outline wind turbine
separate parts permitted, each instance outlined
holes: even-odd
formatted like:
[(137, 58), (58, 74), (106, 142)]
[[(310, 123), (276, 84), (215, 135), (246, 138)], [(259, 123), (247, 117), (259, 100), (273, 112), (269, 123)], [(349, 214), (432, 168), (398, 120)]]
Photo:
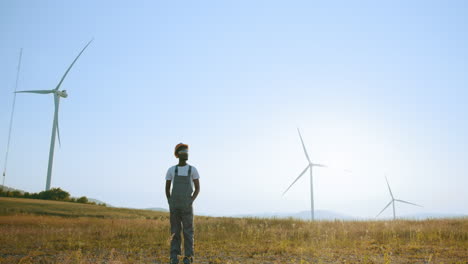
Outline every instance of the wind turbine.
[(13, 99), (12, 109), (10, 117), (9, 131), (8, 136), (7, 146), (4, 163), (3, 173), (2, 190), (4, 190), (5, 181), (7, 166), (8, 160), (9, 148), (10, 144), (12, 127), (13, 123), (13, 119), (15, 107), (16, 97), (16, 93), (18, 85), (20, 71), (22, 55), (22, 49), (20, 49), (19, 61), (18, 63), (16, 79), (15, 86), (15, 91)]
[(60, 135), (58, 121), (58, 113), (59, 109), (60, 97), (67, 98), (68, 95), (65, 89), (61, 91), (59, 89), (62, 83), (70, 70), (81, 55), (88, 46), (93, 40), (90, 40), (81, 51), (74, 60), (68, 68), (62, 77), (55, 89), (49, 90), (38, 90), (18, 91), (14, 93), (25, 93), (48, 94), (53, 94), (54, 98), (55, 109), (52, 130), (51, 142), (50, 146), (48, 166), (47, 175), (46, 187), (46, 191), (50, 189), (52, 169), (54, 153), (56, 135), (58, 136), (59, 144), (61, 146), (60, 139)]
[(313, 222), (314, 218), (314, 213), (313, 184), (313, 175), (312, 170), (313, 172), (313, 167), (328, 167), (326, 166), (321, 164), (313, 163), (310, 159), (303, 141), (299, 128), (297, 129), (299, 134), (299, 135), (305, 155), (308, 161), (308, 165), (306, 167), (300, 174), (286, 190), (283, 194), (284, 197), (284, 195), (299, 179), (300, 178), (308, 171), (306, 170), (310, 170), (310, 182), (311, 202), (311, 219)]
[(419, 205), (406, 201), (398, 199), (395, 199), (392, 192), (389, 184), (388, 181), (387, 177), (385, 175), (385, 177), (390, 194), (392, 199), (383, 209), (376, 217), (377, 218), (391, 203), (393, 207), (393, 217), (394, 221), (396, 219), (395, 208), (395, 203), (396, 201), (399, 202), (413, 205), (421, 207), (423, 206)]

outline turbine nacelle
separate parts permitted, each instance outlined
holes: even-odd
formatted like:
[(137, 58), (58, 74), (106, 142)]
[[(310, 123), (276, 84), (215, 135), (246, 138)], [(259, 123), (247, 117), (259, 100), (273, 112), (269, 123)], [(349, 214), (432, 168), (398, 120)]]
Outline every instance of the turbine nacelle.
[(68, 97), (68, 95), (66, 91), (67, 90), (58, 91), (57, 89), (56, 94), (61, 97), (66, 98)]

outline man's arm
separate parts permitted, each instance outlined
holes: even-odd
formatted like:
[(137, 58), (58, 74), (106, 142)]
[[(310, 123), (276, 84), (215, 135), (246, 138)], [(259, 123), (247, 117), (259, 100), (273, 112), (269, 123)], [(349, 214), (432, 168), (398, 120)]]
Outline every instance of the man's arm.
[(193, 182), (194, 182), (195, 190), (192, 196), (192, 201), (194, 201), (197, 197), (199, 193), (200, 189), (200, 186), (199, 179), (194, 179)]
[(165, 192), (166, 194), (167, 199), (169, 200), (170, 196), (171, 196), (170, 191), (171, 184), (171, 180), (166, 180)]

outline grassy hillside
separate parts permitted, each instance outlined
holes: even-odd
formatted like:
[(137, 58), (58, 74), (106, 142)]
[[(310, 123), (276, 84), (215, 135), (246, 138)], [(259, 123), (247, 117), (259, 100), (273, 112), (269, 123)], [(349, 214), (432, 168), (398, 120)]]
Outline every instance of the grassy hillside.
[[(195, 217), (195, 240), (196, 263), (212, 264), (287, 263), (465, 263), (468, 258), (468, 219), (461, 219), (414, 221), (380, 221), (358, 222), (327, 221), (309, 222), (293, 220)], [(62, 203), (46, 201), (29, 201), (1, 198), (0, 203), (2, 213), (0, 220), (0, 263), (136, 263), (168, 263), (170, 235), (167, 213), (139, 210), (108, 208), (99, 206)]]
[(144, 210), (121, 208), (108, 207), (86, 204), (75, 203), (56, 201), (42, 200), (15, 198), (10, 198), (0, 197), (0, 215), (25, 214), (47, 215), (69, 217), (86, 217), (109, 218), (125, 218), (129, 219), (144, 218), (167, 218), (169, 214), (161, 212), (148, 210)]

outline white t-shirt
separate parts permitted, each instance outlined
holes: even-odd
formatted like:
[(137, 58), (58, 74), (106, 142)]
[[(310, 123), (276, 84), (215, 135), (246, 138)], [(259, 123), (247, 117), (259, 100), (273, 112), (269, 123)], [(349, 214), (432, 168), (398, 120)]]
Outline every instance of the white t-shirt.
[[(188, 164), (184, 166), (178, 166), (178, 176), (188, 176), (188, 174), (189, 164)], [(175, 175), (175, 169), (177, 165), (176, 165), (169, 168), (166, 175), (166, 180), (173, 180)], [(191, 176), (190, 182), (193, 182), (194, 179), (198, 179), (200, 178), (197, 170), (194, 166), (190, 165), (192, 168), (190, 178)]]

